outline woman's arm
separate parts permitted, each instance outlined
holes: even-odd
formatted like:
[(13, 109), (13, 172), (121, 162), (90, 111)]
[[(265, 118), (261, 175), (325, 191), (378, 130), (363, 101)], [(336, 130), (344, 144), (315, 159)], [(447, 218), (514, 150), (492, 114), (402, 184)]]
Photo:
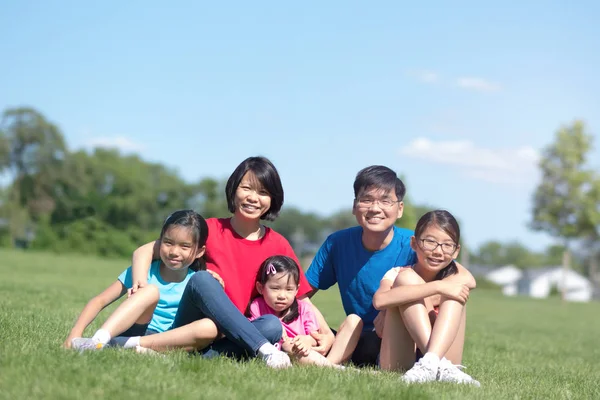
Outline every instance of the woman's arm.
[(146, 285), (149, 269), (153, 259), (157, 259), (161, 256), (159, 252), (160, 246), (160, 241), (156, 239), (156, 241), (145, 244), (134, 251), (132, 259), (132, 287), (128, 292), (129, 296), (133, 294), (137, 291), (137, 289)]
[(126, 293), (126, 288), (121, 281), (117, 280), (101, 293), (90, 300), (83, 309), (65, 341), (62, 346), (70, 349), (72, 338), (81, 337), (85, 329), (96, 317), (100, 312), (103, 309), (122, 296)]

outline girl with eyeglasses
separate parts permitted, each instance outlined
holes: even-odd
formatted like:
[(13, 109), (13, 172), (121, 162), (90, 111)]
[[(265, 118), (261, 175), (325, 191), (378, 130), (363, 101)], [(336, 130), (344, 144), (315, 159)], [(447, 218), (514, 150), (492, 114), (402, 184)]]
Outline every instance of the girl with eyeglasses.
[(417, 257), (417, 262), (409, 267), (395, 267), (388, 271), (380, 282), (380, 287), (374, 295), (373, 304), (376, 309), (386, 311), (380, 356), (381, 369), (406, 371), (402, 378), (405, 383), (423, 383), (435, 380), (480, 386), (479, 382), (462, 371), (461, 363), (464, 343), (466, 319), (466, 305), (470, 290), (475, 288), (475, 280), (469, 272), (454, 261), (460, 250), (460, 230), (456, 219), (446, 210), (434, 210), (420, 217), (410, 244)]

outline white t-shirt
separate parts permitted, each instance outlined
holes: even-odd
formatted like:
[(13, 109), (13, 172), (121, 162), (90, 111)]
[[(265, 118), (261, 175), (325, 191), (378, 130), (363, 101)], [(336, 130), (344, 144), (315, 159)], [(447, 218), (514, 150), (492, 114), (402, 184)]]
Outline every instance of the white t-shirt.
[(388, 280), (392, 282), (393, 283), (396, 279), (398, 275), (400, 270), (403, 268), (411, 268), (409, 267), (394, 267), (387, 271), (383, 277), (382, 280)]

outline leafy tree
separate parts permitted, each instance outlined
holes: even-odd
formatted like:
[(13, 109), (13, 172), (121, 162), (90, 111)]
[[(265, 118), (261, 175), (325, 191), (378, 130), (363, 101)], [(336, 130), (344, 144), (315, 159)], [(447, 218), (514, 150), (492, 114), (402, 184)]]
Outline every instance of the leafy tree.
[(46, 120), (42, 114), (31, 108), (24, 107), (5, 110), (0, 123), (0, 173), (7, 172), (13, 179), (10, 201), (14, 201), (25, 208), (29, 214), (34, 219), (53, 210), (55, 205), (53, 193), (55, 181), (64, 173), (63, 163), (66, 153), (66, 148), (63, 135), (55, 125)]
[(352, 213), (352, 208), (347, 209), (343, 209), (336, 212), (328, 217), (325, 218), (324, 223), (325, 228), (327, 232), (325, 233), (330, 233), (358, 225), (355, 217)]
[(574, 240), (598, 235), (597, 228), (600, 224), (600, 216), (598, 192), (598, 178), (595, 172), (586, 165), (587, 157), (592, 147), (592, 136), (586, 132), (584, 123), (576, 120), (572, 125), (561, 127), (556, 134), (555, 141), (544, 150), (540, 164), (542, 175), (542, 180), (535, 193), (533, 201), (533, 212), (531, 226), (534, 230), (543, 231), (560, 240), (565, 248), (563, 263), (565, 269), (569, 269), (571, 247)]
[(498, 241), (489, 241), (482, 244), (478, 249), (473, 255), (472, 260), (473, 263), (478, 264), (490, 266), (500, 266), (505, 265), (505, 256), (504, 247), (502, 243)]
[(208, 177), (203, 179), (191, 187), (192, 194), (188, 200), (188, 206), (193, 209), (197, 210), (204, 218), (218, 217), (222, 218), (230, 215), (225, 194), (225, 189), (226, 181), (220, 181)]
[(301, 211), (297, 208), (292, 206), (288, 206), (283, 208), (278, 218), (270, 224), (276, 231), (280, 233), (289, 240), (296, 251), (302, 254), (307, 251), (306, 247), (311, 245), (320, 245), (323, 240), (322, 234), (325, 227), (325, 221), (314, 213), (306, 213)]

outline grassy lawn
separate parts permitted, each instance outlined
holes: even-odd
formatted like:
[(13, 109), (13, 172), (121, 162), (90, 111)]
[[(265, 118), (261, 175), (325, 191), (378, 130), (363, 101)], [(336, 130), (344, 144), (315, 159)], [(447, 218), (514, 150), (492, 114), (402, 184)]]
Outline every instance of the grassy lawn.
[[(87, 300), (111, 283), (128, 264), (127, 260), (107, 260), (66, 255), (54, 255), (0, 250), (0, 399), (52, 398), (77, 399), (88, 398), (195, 399), (256, 399), (280, 397), (286, 399), (388, 398), (433, 399), (447, 398), (540, 399), (600, 399), (600, 304), (562, 304), (558, 299), (534, 300), (523, 298), (506, 298), (497, 293), (481, 290), (473, 292), (469, 304), (467, 338), (463, 363), (468, 367), (466, 371), (481, 382), (481, 388), (438, 383), (408, 386), (399, 382), (397, 373), (371, 374), (306, 367), (280, 371), (270, 370), (258, 361), (240, 363), (224, 359), (208, 361), (179, 352), (168, 353), (166, 357), (154, 357), (116, 349), (84, 354), (62, 350), (60, 346)], [(341, 322), (343, 315), (337, 290), (318, 293), (314, 300), (334, 327)], [(90, 336), (108, 314), (106, 310), (87, 332)]]

